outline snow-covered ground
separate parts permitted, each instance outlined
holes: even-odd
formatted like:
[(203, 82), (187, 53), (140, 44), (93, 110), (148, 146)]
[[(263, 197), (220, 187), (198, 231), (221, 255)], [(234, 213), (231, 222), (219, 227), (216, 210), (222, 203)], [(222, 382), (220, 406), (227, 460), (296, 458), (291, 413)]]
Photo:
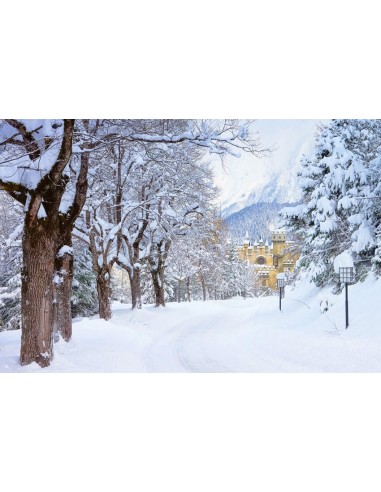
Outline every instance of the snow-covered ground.
[[(287, 288), (280, 313), (277, 297), (184, 303), (170, 303), (165, 309), (148, 306), (132, 312), (129, 305), (114, 304), (114, 318), (107, 322), (97, 319), (74, 320), (72, 340), (68, 343), (61, 341), (55, 344), (55, 359), (50, 367), (41, 369), (36, 363), (22, 368), (18, 362), (20, 331), (0, 332), (0, 372), (206, 372), (381, 372), (381, 307), (379, 303), (381, 287), (381, 281), (370, 278), (349, 288), (350, 327), (345, 331), (344, 292), (338, 296), (331, 295), (329, 289), (322, 291), (306, 283), (293, 290)], [(322, 312), (325, 305), (329, 306), (328, 312)]]

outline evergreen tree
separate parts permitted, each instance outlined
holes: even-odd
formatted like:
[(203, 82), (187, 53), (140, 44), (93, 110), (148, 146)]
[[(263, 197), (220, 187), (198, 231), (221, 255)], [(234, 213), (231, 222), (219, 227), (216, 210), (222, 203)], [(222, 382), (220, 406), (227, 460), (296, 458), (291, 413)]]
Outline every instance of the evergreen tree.
[(5, 193), (0, 193), (0, 330), (6, 330), (19, 329), (21, 326), (21, 276), (22, 254), (21, 244), (22, 222), (22, 208), (15, 204)]
[(74, 240), (74, 273), (72, 297), (72, 317), (83, 316), (92, 316), (98, 312), (98, 302), (96, 276), (92, 268), (92, 262), (91, 255), (87, 247), (77, 240)]
[(306, 157), (301, 161), (302, 169), (299, 175), (304, 197), (304, 204), (284, 209), (281, 213), (287, 225), (299, 240), (304, 240), (300, 265), (308, 269), (314, 281), (320, 286), (333, 282), (339, 285), (338, 275), (334, 273), (333, 264), (334, 258), (344, 251), (350, 252), (354, 259), (358, 277), (369, 270), (376, 257), (377, 233), (380, 227), (380, 184), (380, 165), (381, 125), (380, 120), (333, 120), (329, 125), (321, 128), (316, 140), (315, 155), (310, 158)]
[(21, 276), (20, 272), (21, 268), (21, 255), (16, 253), (15, 257), (9, 252), (4, 256), (2, 258), (9, 266), (1, 277), (0, 294), (0, 331), (5, 330), (12, 330), (21, 328)]

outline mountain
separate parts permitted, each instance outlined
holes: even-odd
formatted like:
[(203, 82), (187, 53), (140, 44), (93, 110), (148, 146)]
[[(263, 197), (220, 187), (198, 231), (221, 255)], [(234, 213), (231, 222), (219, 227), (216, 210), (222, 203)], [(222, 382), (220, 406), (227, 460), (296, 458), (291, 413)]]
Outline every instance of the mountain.
[(319, 124), (328, 122), (328, 120), (257, 120), (254, 124), (254, 128), (258, 131), (262, 145), (273, 149), (270, 156), (259, 158), (249, 155), (242, 155), (240, 159), (229, 158), (223, 166), (219, 161), (213, 161), (213, 166), (216, 185), (221, 189), (220, 204), (222, 215), (229, 228), (234, 241), (241, 243), (247, 230), (252, 241), (258, 240), (260, 236), (270, 241), (270, 232), (281, 225), (278, 213), (283, 207), (297, 203), (301, 200), (302, 196), (297, 177), (301, 157), (305, 154), (309, 154), (313, 151), (315, 135)]
[(281, 227), (281, 222), (278, 214), (281, 209), (286, 206), (291, 206), (295, 203), (266, 203), (260, 202), (249, 206), (224, 218), (224, 221), (227, 225), (234, 242), (241, 245), (247, 232), (252, 242), (257, 241), (262, 237), (265, 242), (267, 239), (270, 245), (271, 239), (270, 235), (272, 230)]
[(261, 203), (291, 203), (298, 202), (301, 198), (301, 194), (297, 180), (297, 175), (302, 155), (308, 154), (313, 150), (314, 138), (320, 120), (298, 120), (257, 120), (254, 124), (254, 128), (258, 131), (263, 146), (273, 148), (272, 154), (268, 157), (257, 158), (251, 155), (242, 155), (240, 159), (229, 158), (223, 166), (218, 160), (212, 161), (216, 185), (221, 189), (220, 202), (223, 217), (227, 217), (254, 204)]

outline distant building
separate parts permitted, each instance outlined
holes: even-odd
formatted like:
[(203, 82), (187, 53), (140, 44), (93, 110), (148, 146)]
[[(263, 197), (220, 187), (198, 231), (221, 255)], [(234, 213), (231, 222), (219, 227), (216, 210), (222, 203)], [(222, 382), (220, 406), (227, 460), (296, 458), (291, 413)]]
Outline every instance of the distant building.
[(277, 282), (276, 277), (278, 273), (285, 273), (294, 271), (296, 261), (299, 257), (299, 254), (291, 251), (292, 242), (286, 240), (286, 232), (283, 230), (276, 230), (271, 233), (271, 239), (272, 243), (270, 246), (267, 241), (264, 243), (262, 238), (257, 242), (251, 243), (247, 232), (242, 246), (238, 246), (238, 255), (240, 259), (256, 266), (260, 277), (260, 283), (262, 287), (267, 287), (274, 290), (277, 289)]

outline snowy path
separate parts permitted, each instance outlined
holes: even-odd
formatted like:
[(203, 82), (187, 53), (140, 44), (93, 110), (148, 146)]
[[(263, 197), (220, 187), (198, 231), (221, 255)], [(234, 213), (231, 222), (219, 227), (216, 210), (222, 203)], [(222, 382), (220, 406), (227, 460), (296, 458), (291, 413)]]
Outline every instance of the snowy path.
[(210, 314), (193, 318), (181, 323), (175, 322), (174, 327), (165, 334), (156, 339), (147, 349), (146, 358), (147, 363), (146, 367), (148, 372), (232, 372), (230, 368), (206, 353), (205, 348), (206, 341), (212, 337), (214, 338), (222, 325), (222, 315)]
[(320, 313), (320, 303), (325, 294), (321, 292), (310, 297), (291, 292), (284, 298), (282, 314), (278, 308), (278, 299), (274, 297), (256, 299), (181, 303), (170, 303), (165, 309), (146, 306), (141, 310), (132, 312), (129, 307), (118, 304), (114, 306), (114, 318), (108, 322), (97, 319), (75, 320), (73, 327), (73, 340), (67, 344), (61, 341), (55, 345), (55, 359), (50, 367), (42, 370), (35, 364), (22, 368), (18, 363), (20, 332), (0, 332), (0, 372), (175, 372), (213, 373), (246, 372), (381, 372), (381, 316), (376, 309), (381, 283), (369, 283), (367, 288), (365, 284), (353, 286), (351, 293), (351, 325), (349, 331), (343, 328), (343, 299), (339, 296), (328, 298), (333, 304), (327, 314)]

